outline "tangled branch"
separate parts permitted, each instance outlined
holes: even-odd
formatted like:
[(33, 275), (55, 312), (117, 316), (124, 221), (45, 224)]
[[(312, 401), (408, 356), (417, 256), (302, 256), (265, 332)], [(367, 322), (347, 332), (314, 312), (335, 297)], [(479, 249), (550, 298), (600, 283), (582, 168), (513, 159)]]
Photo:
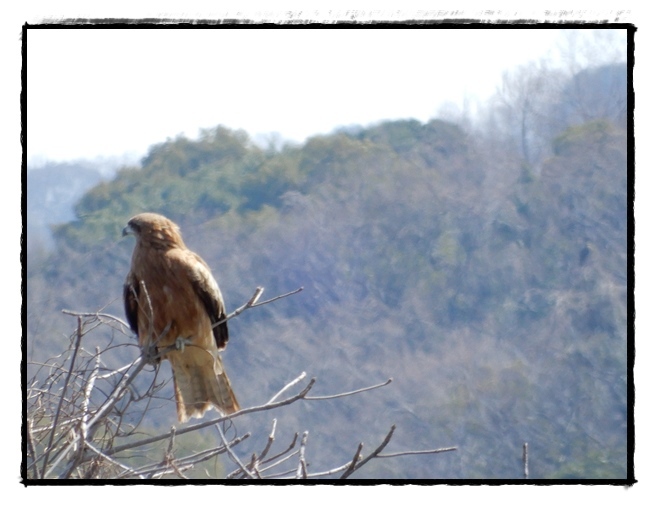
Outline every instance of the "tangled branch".
[[(144, 382), (142, 373), (155, 356), (152, 349), (141, 351), (135, 343), (108, 343), (103, 349), (97, 347), (89, 353), (82, 344), (89, 332), (104, 326), (130, 335), (128, 324), (110, 314), (63, 311), (75, 317), (77, 322), (68, 350), (45, 363), (28, 363), (34, 373), (26, 389), (27, 417), (23, 427), (26, 446), (22, 469), (23, 481), (52, 478), (155, 479), (166, 477), (185, 479), (197, 477), (199, 470), (209, 475), (208, 464), (222, 465), (218, 458), (224, 453), (235, 468), (224, 473), (228, 479), (314, 478), (335, 475), (346, 479), (373, 459), (445, 452), (456, 448), (388, 453), (381, 452), (389, 444), (395, 429), (393, 425), (381, 443), (367, 456), (362, 455), (364, 445), (360, 443), (351, 459), (332, 469), (310, 472), (305, 452), (311, 438), (309, 430), (294, 435), (289, 443), (275, 450), (277, 423), (275, 419), (262, 450), (243, 461), (235, 449), (252, 434), (248, 433), (228, 437), (226, 427), (235, 426), (232, 420), (250, 414), (282, 408), (296, 402), (330, 401), (337, 398), (360, 394), (389, 385), (392, 380), (354, 390), (321, 396), (309, 396), (317, 378), (307, 381), (305, 372), (286, 384), (267, 403), (185, 426), (160, 432), (146, 421), (167, 397), (160, 395), (167, 382), (159, 380), (156, 367), (154, 377)], [(299, 292), (298, 290), (258, 303), (263, 288), (258, 288), (249, 301), (227, 316), (226, 320), (237, 316), (245, 310), (266, 304)], [(135, 348), (140, 355), (127, 364), (116, 368), (108, 366), (115, 353), (125, 353), (126, 347)], [(186, 443), (185, 435), (202, 433), (203, 440), (216, 439), (214, 446), (199, 451)], [(160, 356), (171, 349), (159, 348)], [(212, 436), (213, 431), (218, 432), (218, 439)]]

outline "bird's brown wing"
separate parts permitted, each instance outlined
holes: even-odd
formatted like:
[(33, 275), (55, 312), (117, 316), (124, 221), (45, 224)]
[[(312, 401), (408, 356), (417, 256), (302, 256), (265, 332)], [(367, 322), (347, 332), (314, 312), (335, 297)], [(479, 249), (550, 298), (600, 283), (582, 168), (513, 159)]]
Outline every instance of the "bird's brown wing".
[(206, 263), (195, 253), (189, 251), (189, 254), (193, 256), (193, 261), (187, 261), (189, 278), (194, 291), (201, 301), (209, 317), (212, 324), (212, 330), (216, 344), (218, 349), (224, 349), (229, 339), (229, 335), (227, 321), (217, 324), (220, 321), (225, 318), (226, 314), (222, 295), (217, 283)]
[(138, 304), (140, 287), (134, 276), (131, 272), (127, 276), (123, 289), (124, 307), (129, 326), (135, 334), (138, 334)]
[[(175, 387), (179, 420), (183, 422), (190, 417), (200, 417), (212, 405), (225, 414), (236, 412), (240, 407), (223, 366), (219, 350), (225, 348), (228, 340), (228, 326), (226, 321), (213, 326), (219, 321), (225, 318), (224, 302), (218, 285), (206, 263), (196, 254), (188, 250), (178, 250), (169, 252), (172, 266), (176, 272), (178, 282), (185, 278), (190, 284), (191, 290), (198, 298), (194, 301), (190, 299), (183, 302), (187, 307), (187, 311), (191, 313), (193, 304), (199, 305), (195, 312), (201, 311), (206, 314), (212, 327), (209, 342), (201, 333), (195, 341), (196, 345), (187, 347), (183, 352), (171, 352), (168, 357), (174, 371)], [(208, 324), (207, 331), (211, 331)]]

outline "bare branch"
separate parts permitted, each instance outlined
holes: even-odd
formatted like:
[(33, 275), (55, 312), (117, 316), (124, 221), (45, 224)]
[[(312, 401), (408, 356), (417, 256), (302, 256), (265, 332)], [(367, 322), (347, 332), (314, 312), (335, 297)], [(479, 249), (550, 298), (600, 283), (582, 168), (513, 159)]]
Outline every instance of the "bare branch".
[[(273, 409), (293, 403), (304, 398), (313, 386), (317, 379), (312, 378), (308, 384), (301, 392), (294, 396), (278, 402), (256, 407), (246, 408), (231, 414), (190, 426), (177, 430), (177, 434), (180, 435), (215, 425), (226, 420), (249, 414)], [(109, 449), (107, 453), (111, 455), (125, 450), (134, 448), (152, 443), (168, 438), (168, 434), (154, 436), (147, 439), (126, 444)]]
[(166, 452), (168, 454), (172, 454), (173, 452), (173, 448), (175, 440), (176, 430), (174, 426), (172, 426), (170, 432), (170, 437), (168, 446)]
[[(170, 381), (158, 379), (159, 367), (155, 366), (155, 374), (142, 381), (136, 381), (145, 367), (175, 349), (175, 345), (157, 348), (157, 343), (171, 328), (170, 323), (145, 350), (134, 343), (115, 343), (112, 337), (103, 349), (96, 347), (94, 353), (84, 349), (82, 342), (87, 333), (102, 325), (124, 332), (129, 326), (119, 318), (100, 312), (64, 312), (77, 318), (77, 324), (68, 349), (61, 354), (42, 363), (27, 363), (37, 371), (27, 383), (28, 414), (25, 421), (26, 451), (25, 478), (160, 478), (167, 475), (183, 479), (189, 478), (188, 471), (225, 453), (236, 467), (226, 478), (316, 478), (339, 474), (345, 479), (373, 459), (438, 453), (457, 450), (453, 448), (383, 453), (395, 430), (394, 425), (381, 444), (366, 457), (361, 456), (365, 444), (360, 443), (351, 459), (333, 468), (311, 472), (308, 457), (309, 430), (294, 434), (290, 444), (282, 449), (275, 448), (278, 426), (275, 418), (260, 452), (252, 453), (248, 461), (242, 461), (233, 448), (251, 435), (246, 433), (228, 441), (221, 425), (239, 417), (284, 407), (302, 400), (328, 401), (366, 392), (389, 385), (392, 380), (350, 391), (318, 396), (309, 395), (317, 380), (313, 376), (295, 395), (290, 392), (306, 378), (305, 371), (285, 385), (266, 403), (178, 428), (173, 427), (165, 433), (151, 431), (153, 426), (142, 424), (160, 399), (170, 400), (168, 392), (161, 397), (162, 387)], [(216, 427), (220, 436), (216, 446), (200, 451), (191, 450), (177, 438), (212, 426)], [(235, 317), (245, 310), (263, 305), (300, 292), (302, 288), (259, 303), (264, 288), (258, 288), (247, 303), (225, 318)], [(107, 365), (115, 360), (109, 352), (122, 352), (125, 345), (139, 350), (139, 356), (126, 365), (115, 367)], [(145, 285), (141, 285), (146, 300), (139, 309), (149, 317), (150, 300)], [(152, 452), (163, 448), (164, 455), (154, 462)]]
[(169, 461), (168, 463), (171, 468), (173, 469), (175, 474), (180, 478), (186, 480), (188, 480), (188, 476), (187, 478), (183, 473), (184, 470), (188, 469), (193, 467), (193, 465), (187, 465), (181, 468), (178, 468), (178, 467), (174, 461)]
[(250, 466), (251, 468), (256, 469), (258, 464), (262, 459), (266, 457), (275, 439), (275, 432), (277, 424), (277, 421), (274, 417), (272, 425), (272, 429), (268, 438), (267, 443), (265, 447), (262, 451), (259, 456), (253, 453), (252, 463)]
[(191, 464), (195, 464), (199, 463), (226, 452), (228, 447), (233, 448), (251, 435), (247, 432), (244, 436), (238, 437), (229, 442), (228, 446), (220, 446), (177, 459), (178, 463)]
[(83, 317), (92, 319), (96, 319), (104, 323), (104, 319), (105, 319), (119, 323), (122, 327), (130, 331), (130, 327), (125, 321), (120, 318), (110, 314), (99, 312), (78, 312), (66, 309), (62, 309), (62, 313), (78, 317)]
[[(295, 433), (291, 443), (286, 449), (271, 457), (259, 463), (264, 464), (274, 461), (275, 462), (265, 468), (261, 468), (260, 471), (262, 473), (266, 472), (276, 467), (289, 460), (296, 455), (299, 451), (290, 452), (295, 447), (298, 440), (298, 433)], [(272, 479), (283, 475), (287, 475), (291, 474), (295, 472), (295, 470), (289, 470), (288, 472), (284, 472), (280, 474), (274, 475), (268, 475), (267, 478)]]
[(358, 446), (358, 447), (354, 456), (352, 460), (347, 466), (346, 470), (348, 471), (346, 472), (351, 472), (355, 471), (356, 465), (362, 459), (361, 452), (364, 446), (365, 445), (361, 442)]
[(359, 462), (348, 469), (342, 474), (341, 479), (345, 479), (352, 474), (358, 469), (365, 465), (368, 461), (376, 457), (384, 448), (390, 441), (397, 426), (393, 425), (383, 441), (373, 452)]
[(232, 450), (232, 449), (229, 445), (221, 428), (217, 426), (217, 430), (228, 453), (230, 457), (244, 473), (244, 474), (253, 479), (258, 478), (251, 473)]
[[(32, 456), (35, 461), (37, 460), (37, 455), (34, 443), (33, 428), (33, 420), (30, 418), (28, 418), (27, 423), (27, 449)], [(35, 476), (38, 480), (40, 477), (39, 471), (37, 466), (34, 467), (35, 472)]]
[(300, 292), (305, 288), (301, 287), (297, 288), (297, 289), (287, 293), (280, 295), (277, 296), (259, 303), (254, 303), (254, 304), (250, 306), (254, 308), (260, 306), (274, 302), (280, 299), (294, 295)]
[(308, 434), (306, 430), (302, 436), (299, 454), (299, 461), (296, 476), (297, 479), (307, 479), (307, 464), (305, 460), (305, 450), (307, 442)]
[(421, 450), (405, 451), (393, 453), (381, 454), (376, 455), (377, 458), (392, 458), (409, 455), (420, 455), (437, 454), (445, 452), (457, 451), (457, 447), (450, 447), (448, 448), (442, 448), (427, 450)]
[(272, 404), (273, 402), (287, 390), (292, 387), (306, 377), (306, 372), (302, 372), (298, 377), (286, 385), (267, 402), (266, 405)]
[(257, 307), (274, 302), (278, 300), (298, 293), (303, 290), (303, 286), (293, 291), (283, 294), (262, 302), (256, 303), (265, 289), (261, 287), (257, 287), (253, 295), (246, 304), (242, 305), (226, 316), (212, 325), (212, 329), (232, 318), (239, 316), (243, 312), (248, 309)]
[(352, 391), (333, 395), (322, 396), (312, 397), (306, 397), (305, 400), (326, 400), (344, 397), (353, 395), (361, 393), (367, 391), (379, 388), (386, 386), (391, 383), (393, 379), (389, 378), (386, 382), (372, 386), (367, 387)]
[[(295, 447), (298, 437), (298, 433), (295, 433), (294, 437), (289, 447), (281, 452), (265, 460), (256, 457), (254, 461), (250, 461), (253, 467), (253, 471), (257, 472), (258, 476), (262, 477), (263, 473), (271, 469), (280, 465), (298, 453), (298, 451), (295, 451), (284, 457), (283, 456)], [(226, 478), (230, 479), (240, 477), (242, 473), (241, 469), (237, 469), (227, 476)], [(294, 472), (294, 470), (290, 470), (277, 475), (268, 475), (267, 478), (275, 478), (283, 475), (287, 475)], [(264, 468), (258, 466), (272, 461), (276, 461), (274, 463)]]
[[(101, 458), (122, 469), (128, 472), (132, 472), (132, 469), (125, 465), (111, 458), (95, 447), (87, 441), (85, 441), (85, 446)], [(143, 479), (144, 477), (140, 475), (135, 474), (138, 478)]]
[(89, 414), (88, 410), (91, 393), (93, 389), (98, 372), (100, 363), (99, 356), (99, 348), (96, 348), (96, 353), (97, 359), (95, 360), (95, 364), (90, 377), (84, 390), (84, 400), (82, 405), (81, 436), (84, 443), (87, 439), (88, 429), (88, 420)]
[(252, 307), (259, 299), (261, 295), (264, 291), (264, 287), (257, 287), (253, 295), (249, 301), (247, 302), (246, 307)]
[(308, 479), (327, 476), (342, 472), (350, 467), (351, 463), (349, 462), (339, 467), (328, 470), (318, 472), (314, 473), (309, 473), (307, 476)]
[[(226, 452), (226, 446), (222, 446), (213, 448), (180, 458), (175, 459), (178, 469), (183, 468), (189, 468), (201, 462)], [(128, 475), (127, 471), (117, 476), (117, 478), (122, 478), (130, 475), (139, 476), (150, 475), (148, 476), (158, 475), (162, 475), (163, 463), (159, 462), (157, 463), (152, 463), (130, 471)], [(248, 433), (241, 437), (238, 437), (230, 442), (228, 446), (233, 447), (250, 436)]]
[[(118, 385), (108, 399), (98, 410), (92, 418), (87, 424), (87, 429), (91, 429), (99, 420), (103, 418), (110, 409), (115, 405), (125, 392), (130, 384), (145, 365), (146, 361), (139, 357), (131, 364), (136, 366), (135, 370), (131, 376), (126, 372)], [(49, 470), (45, 471), (44, 478), (48, 476), (56, 467), (57, 465), (79, 441), (79, 434), (75, 433), (69, 442), (62, 451), (57, 459), (52, 465)], [(53, 432), (55, 431), (53, 426)]]
[(69, 371), (65, 378), (63, 389), (55, 414), (53, 424), (53, 428), (50, 433), (50, 439), (47, 446), (41, 472), (43, 476), (47, 476), (47, 465), (55, 434), (63, 402), (65, 398), (69, 382), (72, 375), (72, 371), (75, 363), (75, 359), (78, 353), (81, 341), (83, 335), (82, 330), (82, 317), (77, 317), (77, 328), (74, 352), (72, 356)]

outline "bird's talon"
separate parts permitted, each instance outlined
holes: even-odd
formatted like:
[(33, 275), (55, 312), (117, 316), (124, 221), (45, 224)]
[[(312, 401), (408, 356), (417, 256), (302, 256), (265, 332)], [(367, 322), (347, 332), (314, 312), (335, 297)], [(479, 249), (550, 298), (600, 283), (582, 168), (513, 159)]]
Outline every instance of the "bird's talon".
[(182, 337), (178, 337), (175, 342), (176, 349), (182, 352), (184, 352), (185, 346), (191, 343), (190, 339)]

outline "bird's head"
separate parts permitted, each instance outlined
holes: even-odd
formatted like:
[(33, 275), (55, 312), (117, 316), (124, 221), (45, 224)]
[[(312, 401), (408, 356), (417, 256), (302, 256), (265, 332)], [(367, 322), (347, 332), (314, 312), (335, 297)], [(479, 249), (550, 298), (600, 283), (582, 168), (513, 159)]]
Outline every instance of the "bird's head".
[(153, 213), (143, 213), (132, 217), (122, 231), (122, 237), (130, 235), (135, 236), (138, 242), (145, 242), (157, 247), (171, 247), (178, 246), (185, 247), (179, 229), (175, 223), (164, 216)]

